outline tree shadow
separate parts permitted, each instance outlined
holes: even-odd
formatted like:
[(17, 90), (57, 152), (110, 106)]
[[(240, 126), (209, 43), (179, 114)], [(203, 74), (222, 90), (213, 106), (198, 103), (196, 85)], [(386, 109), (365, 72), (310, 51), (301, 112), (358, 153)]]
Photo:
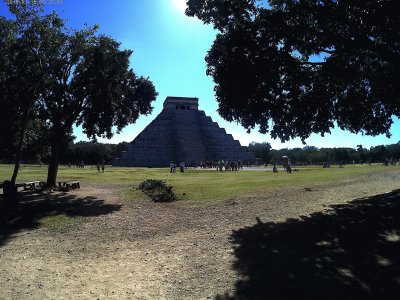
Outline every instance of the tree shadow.
[(24, 229), (33, 229), (40, 226), (40, 220), (47, 217), (63, 215), (68, 218), (97, 216), (111, 213), (120, 210), (121, 205), (109, 204), (105, 204), (105, 201), (94, 197), (80, 197), (66, 193), (56, 192), (58, 193), (38, 192), (24, 192), (18, 194), (19, 202), (15, 210), (9, 213), (7, 221), (0, 224), (0, 247), (6, 244), (12, 238), (14, 234)]
[(298, 219), (290, 219), (282, 223), (263, 223), (258, 219), (256, 225), (233, 231), (230, 242), (234, 245), (236, 260), (233, 267), (242, 278), (237, 281), (234, 295), (218, 295), (216, 299), (367, 299), (400, 299), (400, 189), (389, 193), (356, 200), (344, 205), (333, 205), (329, 211), (315, 213)]

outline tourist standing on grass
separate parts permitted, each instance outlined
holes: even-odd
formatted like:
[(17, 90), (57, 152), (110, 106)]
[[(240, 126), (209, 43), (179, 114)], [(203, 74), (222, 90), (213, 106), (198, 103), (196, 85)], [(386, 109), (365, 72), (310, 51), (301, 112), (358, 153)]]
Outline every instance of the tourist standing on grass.
[(219, 171), (222, 171), (223, 170), (224, 162), (225, 164), (224, 160), (220, 160), (219, 163)]
[(105, 166), (104, 161), (101, 166), (101, 169), (104, 174)]
[(183, 173), (184, 173), (185, 166), (184, 162), (180, 162), (179, 166), (180, 168), (180, 172)]
[(289, 158), (288, 157), (287, 162), (286, 169), (287, 173), (291, 173), (292, 171), (291, 166), (291, 162)]

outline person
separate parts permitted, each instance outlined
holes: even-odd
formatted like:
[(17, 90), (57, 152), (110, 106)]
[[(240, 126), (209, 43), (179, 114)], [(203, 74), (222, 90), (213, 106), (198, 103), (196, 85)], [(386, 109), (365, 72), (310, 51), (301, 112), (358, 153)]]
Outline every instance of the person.
[(274, 173), (278, 172), (277, 165), (276, 167), (276, 162), (274, 162), (273, 167), (273, 171)]
[(172, 169), (173, 173), (176, 173), (176, 166), (177, 166), (175, 162), (173, 164), (173, 168)]
[(180, 168), (180, 172), (183, 173), (184, 173), (185, 166), (184, 162), (180, 162), (179, 166)]
[(100, 163), (98, 161), (97, 165), (97, 169), (99, 173), (100, 171)]
[(292, 171), (291, 166), (291, 162), (289, 158), (288, 157), (286, 168), (287, 173), (291, 173)]
[(220, 163), (220, 171), (223, 171), (223, 169), (225, 165), (225, 161), (223, 160), (221, 160)]
[(105, 166), (104, 161), (101, 166), (101, 169), (104, 174)]
[(173, 161), (171, 161), (170, 164), (170, 173), (173, 173)]

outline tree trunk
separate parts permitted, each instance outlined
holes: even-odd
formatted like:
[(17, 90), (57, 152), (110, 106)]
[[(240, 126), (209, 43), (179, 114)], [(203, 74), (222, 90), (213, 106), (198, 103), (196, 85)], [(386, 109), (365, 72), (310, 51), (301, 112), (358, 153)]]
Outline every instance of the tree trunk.
[(48, 170), (47, 182), (47, 186), (56, 186), (56, 182), (58, 170), (60, 151), (61, 141), (59, 140), (53, 140), (51, 144), (51, 155)]
[(35, 87), (34, 88), (27, 104), (23, 113), (22, 120), (21, 129), (18, 143), (18, 147), (16, 151), (16, 157), (14, 169), (13, 174), (11, 180), (11, 184), (15, 185), (16, 180), (20, 166), (21, 157), (23, 144), (24, 139), (28, 124), (30, 111), (35, 101), (35, 97), (37, 89), (38, 89), (40, 80), (38, 80)]
[(25, 109), (22, 119), (21, 130), (19, 136), (18, 147), (16, 150), (16, 157), (13, 174), (11, 180), (11, 184), (15, 185), (16, 180), (20, 166), (21, 157), (23, 144), (24, 137), (26, 132), (27, 126), (29, 119), (30, 106)]

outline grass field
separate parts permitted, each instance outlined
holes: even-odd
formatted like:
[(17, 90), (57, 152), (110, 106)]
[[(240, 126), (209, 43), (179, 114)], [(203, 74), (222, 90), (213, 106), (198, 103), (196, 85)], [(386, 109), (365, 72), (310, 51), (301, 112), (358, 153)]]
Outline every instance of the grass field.
[[(183, 174), (170, 174), (168, 169), (122, 168), (106, 167), (105, 173), (98, 173), (95, 167), (87, 166), (83, 169), (60, 166), (59, 180), (80, 179), (82, 189), (67, 191), (22, 192), (16, 209), (0, 231), (0, 279), (1, 299), (237, 299), (320, 299), (322, 294), (331, 299), (397, 299), (400, 292), (399, 242), (400, 238), (400, 167), (385, 167), (377, 165), (348, 165), (343, 168), (302, 167), (291, 174), (281, 171), (273, 173), (271, 169), (245, 170), (238, 172), (219, 172), (215, 170), (188, 170)], [(172, 185), (180, 201), (169, 203), (155, 203), (132, 187), (149, 178), (161, 179)], [(17, 181), (46, 180), (46, 166), (23, 165)], [(0, 180), (11, 178), (12, 165), (0, 165)]]
[[(146, 179), (161, 179), (173, 186), (179, 200), (197, 201), (226, 199), (231, 197), (264, 192), (273, 188), (289, 186), (309, 186), (342, 180), (351, 179), (358, 176), (367, 176), (374, 173), (386, 172), (393, 169), (393, 167), (384, 167), (379, 164), (371, 165), (348, 165), (343, 168), (336, 166), (325, 168), (318, 166), (296, 167), (297, 171), (288, 174), (282, 170), (274, 174), (271, 169), (247, 170), (236, 172), (219, 172), (215, 170), (196, 170), (190, 169), (183, 173), (170, 174), (168, 168), (124, 168), (107, 166), (104, 173), (98, 172), (95, 166), (87, 166), (83, 169), (60, 166), (57, 180), (63, 181), (72, 180), (80, 180), (83, 187), (87, 183), (96, 183), (117, 186), (127, 186), (122, 189), (122, 194), (125, 198), (134, 199), (142, 195), (138, 191), (131, 188)], [(38, 180), (46, 180), (47, 166), (29, 165), (23, 165), (20, 170), (17, 181)], [(2, 164), (0, 168), (0, 180), (10, 179), (13, 166)]]

